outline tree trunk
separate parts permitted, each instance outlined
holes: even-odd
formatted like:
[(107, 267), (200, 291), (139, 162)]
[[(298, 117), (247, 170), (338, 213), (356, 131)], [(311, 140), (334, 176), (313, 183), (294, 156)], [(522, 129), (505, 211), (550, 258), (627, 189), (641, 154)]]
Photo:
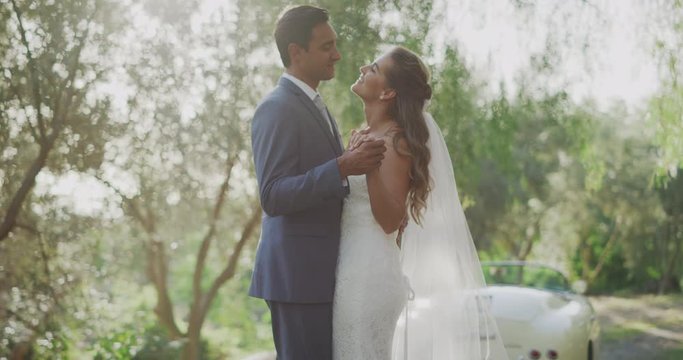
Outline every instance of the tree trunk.
[[(186, 339), (187, 341), (184, 347), (182, 355), (182, 360), (199, 360), (201, 353), (201, 330), (207, 314), (220, 288), (230, 279), (235, 275), (236, 270), (240, 255), (246, 244), (252, 237), (261, 219), (261, 209), (258, 201), (252, 205), (252, 214), (242, 230), (240, 238), (234, 247), (228, 261), (227, 265), (219, 275), (214, 279), (210, 288), (206, 293), (194, 298), (190, 311), (190, 317)], [(195, 281), (201, 281), (201, 278), (196, 278)]]
[(17, 217), (26, 198), (35, 184), (36, 177), (45, 165), (50, 151), (54, 145), (54, 141), (43, 144), (41, 144), (39, 154), (26, 173), (20, 187), (14, 195), (11, 201), (0, 225), (0, 241), (6, 239), (15, 226)]
[(195, 325), (191, 322), (188, 331), (186, 335), (186, 341), (181, 358), (183, 360), (199, 360), (201, 355), (201, 326)]
[(157, 303), (154, 309), (154, 313), (156, 314), (160, 324), (169, 331), (170, 338), (174, 340), (180, 339), (183, 335), (176, 323), (174, 313), (173, 306), (168, 289), (167, 283), (168, 279), (167, 264), (167, 259), (162, 243), (156, 240), (150, 235), (147, 253), (147, 273), (149, 278), (152, 282), (156, 290), (157, 296)]
[(522, 261), (526, 261), (526, 258), (530, 255), (534, 245), (536, 241), (540, 236), (540, 221), (541, 220), (537, 219), (534, 224), (534, 231), (531, 235), (527, 235), (525, 241), (518, 254), (517, 258)]
[[(47, 159), (63, 129), (64, 124), (67, 118), (72, 99), (72, 86), (82, 50), (89, 32), (87, 29), (77, 46), (73, 65), (69, 70), (69, 74), (64, 84), (69, 84), (69, 90), (61, 89), (57, 95), (52, 121), (49, 125), (51, 132), (47, 133), (48, 125), (43, 118), (42, 110), (43, 98), (40, 91), (40, 84), (38, 67), (32, 53), (23, 23), (22, 12), (13, 0), (12, 5), (15, 13), (22, 42), (26, 50), (31, 81), (33, 105), (37, 113), (38, 128), (39, 134), (34, 134), (40, 147), (38, 155), (25, 174), (20, 187), (14, 194), (0, 224), (0, 242), (6, 239), (15, 226), (22, 206), (35, 184), (36, 177), (46, 165)], [(59, 111), (60, 100), (66, 92), (66, 96), (63, 113)]]
[[(611, 252), (611, 250), (615, 243), (617, 238), (618, 231), (620, 227), (621, 220), (618, 216), (612, 227), (611, 232), (604, 249), (600, 256), (596, 265), (592, 272), (586, 277), (583, 278), (587, 283), (587, 288), (591, 288), (591, 285), (600, 273), (607, 259)], [(589, 272), (586, 270), (587, 274)]]
[(674, 273), (675, 266), (681, 249), (681, 241), (678, 237), (677, 224), (674, 223), (669, 225), (668, 230), (668, 237), (672, 237), (675, 244), (675, 248), (673, 252), (671, 257), (668, 262), (661, 278), (660, 279), (658, 289), (658, 294), (662, 295), (666, 293), (673, 288), (675, 283), (677, 279)]
[(22, 341), (14, 346), (11, 353), (10, 358), (12, 360), (25, 360), (33, 358), (32, 342), (26, 341)]

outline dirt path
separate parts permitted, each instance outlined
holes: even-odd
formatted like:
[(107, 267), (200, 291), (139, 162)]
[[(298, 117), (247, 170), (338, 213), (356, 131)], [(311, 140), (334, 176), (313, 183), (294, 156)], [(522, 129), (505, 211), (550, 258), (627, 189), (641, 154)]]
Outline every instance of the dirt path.
[(591, 298), (601, 323), (602, 333), (601, 360), (665, 360), (683, 359), (683, 296), (669, 296), (657, 297), (648, 295), (630, 298), (610, 297), (595, 297)]

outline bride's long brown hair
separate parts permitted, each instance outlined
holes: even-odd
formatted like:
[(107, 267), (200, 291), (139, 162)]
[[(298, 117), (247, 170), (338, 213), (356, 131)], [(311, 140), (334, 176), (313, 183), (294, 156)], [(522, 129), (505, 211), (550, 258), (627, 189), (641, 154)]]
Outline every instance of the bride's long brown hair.
[[(429, 84), (429, 73), (427, 68), (418, 56), (409, 50), (400, 46), (392, 49), (389, 54), (393, 63), (386, 72), (386, 76), (389, 86), (395, 90), (396, 96), (389, 109), (391, 115), (401, 128), (393, 137), (393, 146), (399, 154), (411, 157), (410, 180), (410, 186), (408, 197), (411, 214), (416, 223), (420, 224), (422, 211), (425, 207), (427, 197), (431, 189), (430, 178), (428, 167), (431, 157), (427, 142), (429, 138), (429, 132), (423, 114), (425, 103), (432, 96), (432, 90)], [(407, 149), (399, 146), (401, 139), (405, 139)]]

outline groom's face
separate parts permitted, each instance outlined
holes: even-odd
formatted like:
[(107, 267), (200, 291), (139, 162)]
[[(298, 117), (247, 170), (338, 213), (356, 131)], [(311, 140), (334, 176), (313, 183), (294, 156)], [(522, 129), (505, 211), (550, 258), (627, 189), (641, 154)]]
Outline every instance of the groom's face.
[(302, 48), (296, 59), (301, 70), (313, 81), (329, 80), (335, 76), (335, 63), (341, 59), (341, 55), (337, 49), (336, 34), (332, 27), (327, 23), (322, 23), (315, 26), (312, 31), (311, 39), (308, 45), (308, 50)]

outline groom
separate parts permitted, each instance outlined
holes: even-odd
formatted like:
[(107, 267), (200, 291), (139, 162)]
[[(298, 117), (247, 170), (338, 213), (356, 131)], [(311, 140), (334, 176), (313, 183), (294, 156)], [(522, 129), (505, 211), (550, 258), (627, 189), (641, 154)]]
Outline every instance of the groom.
[(264, 211), (261, 234), (249, 295), (265, 299), (271, 312), (273, 336), (279, 360), (326, 360), (332, 358), (332, 306), (340, 233), (340, 223), (343, 200), (350, 190), (345, 177), (352, 175), (362, 175), (378, 167), (386, 149), (383, 140), (368, 141), (352, 151), (344, 151), (342, 141), (336, 123), (324, 104), (317, 88), (320, 82), (334, 78), (335, 63), (342, 58), (336, 47), (336, 33), (330, 25), (328, 11), (312, 6), (297, 6), (286, 11), (278, 18), (274, 35), (285, 70), (276, 88), (263, 99), (255, 111), (252, 126), (252, 144), (261, 204)]

